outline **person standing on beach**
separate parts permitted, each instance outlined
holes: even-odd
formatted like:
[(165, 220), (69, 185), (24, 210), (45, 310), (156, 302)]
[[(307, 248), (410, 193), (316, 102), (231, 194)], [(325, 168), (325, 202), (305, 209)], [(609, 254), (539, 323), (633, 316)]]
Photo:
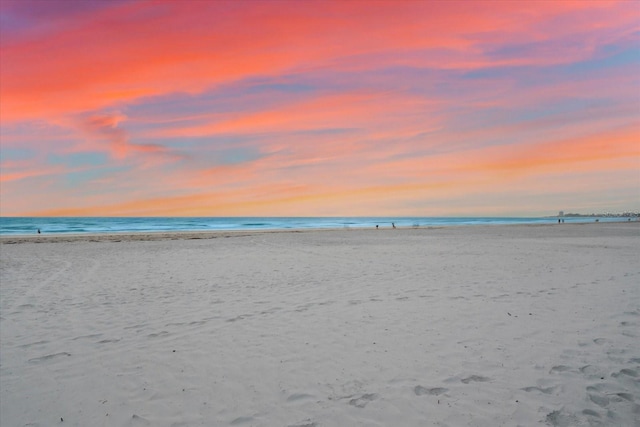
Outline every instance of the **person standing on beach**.
[(395, 229), (396, 228), (395, 223), (392, 222), (392, 227)]

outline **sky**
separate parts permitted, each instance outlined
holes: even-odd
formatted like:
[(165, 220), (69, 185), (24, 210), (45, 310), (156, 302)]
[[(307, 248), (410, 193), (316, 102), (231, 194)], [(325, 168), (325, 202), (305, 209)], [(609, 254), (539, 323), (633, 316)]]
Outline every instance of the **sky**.
[(640, 3), (635, 1), (276, 1), (0, 0), (0, 216), (546, 216), (560, 211), (585, 213), (640, 211)]

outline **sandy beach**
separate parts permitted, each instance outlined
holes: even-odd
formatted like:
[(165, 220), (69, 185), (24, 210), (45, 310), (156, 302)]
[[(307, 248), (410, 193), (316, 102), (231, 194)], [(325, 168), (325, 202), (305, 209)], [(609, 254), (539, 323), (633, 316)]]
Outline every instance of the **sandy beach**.
[(640, 418), (640, 222), (531, 226), (527, 225), (320, 231), (4, 237), (0, 239), (0, 425), (5, 426), (485, 426), (639, 426)]

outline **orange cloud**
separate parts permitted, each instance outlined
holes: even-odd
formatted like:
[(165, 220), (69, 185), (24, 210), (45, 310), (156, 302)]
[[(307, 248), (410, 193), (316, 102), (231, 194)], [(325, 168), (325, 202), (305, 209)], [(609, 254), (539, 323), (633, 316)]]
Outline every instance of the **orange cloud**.
[[(634, 126), (582, 137), (577, 137), (556, 141), (545, 141), (535, 144), (515, 145), (508, 150), (504, 147), (488, 149), (485, 153), (473, 163), (462, 167), (475, 170), (484, 170), (491, 173), (501, 173), (518, 174), (552, 170), (559, 172), (568, 170), (575, 172), (582, 169), (592, 170), (593, 165), (587, 163), (596, 162), (603, 162), (613, 159), (640, 159), (640, 127)], [(581, 166), (587, 164), (587, 167)]]
[(36, 177), (48, 176), (56, 174), (60, 174), (69, 171), (61, 167), (33, 168), (25, 168), (25, 166), (21, 166), (19, 170), (14, 172), (11, 172), (12, 167), (6, 164), (2, 165), (3, 172), (0, 176), (0, 183), (5, 183)]

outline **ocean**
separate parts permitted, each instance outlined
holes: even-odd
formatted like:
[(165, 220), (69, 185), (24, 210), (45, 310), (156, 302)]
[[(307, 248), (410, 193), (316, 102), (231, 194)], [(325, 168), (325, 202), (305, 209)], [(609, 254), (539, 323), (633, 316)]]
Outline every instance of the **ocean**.
[[(371, 228), (377, 225), (382, 228), (390, 228), (394, 222), (397, 227), (414, 227), (505, 224), (544, 224), (557, 222), (557, 218), (547, 217), (528, 218), (518, 217), (0, 217), (0, 235), (26, 235), (35, 234), (39, 230), (44, 234), (122, 233), (181, 231), (286, 230), (352, 228)], [(586, 222), (594, 222), (596, 218), (590, 217), (564, 218), (567, 223)], [(598, 218), (601, 222), (626, 220), (623, 218), (605, 218)]]

